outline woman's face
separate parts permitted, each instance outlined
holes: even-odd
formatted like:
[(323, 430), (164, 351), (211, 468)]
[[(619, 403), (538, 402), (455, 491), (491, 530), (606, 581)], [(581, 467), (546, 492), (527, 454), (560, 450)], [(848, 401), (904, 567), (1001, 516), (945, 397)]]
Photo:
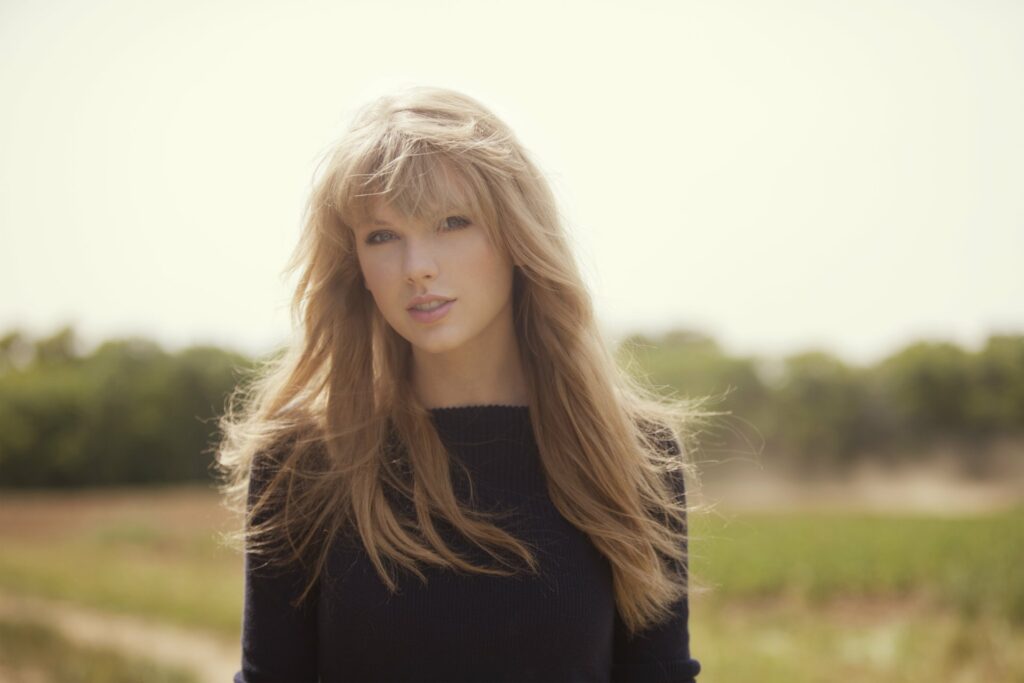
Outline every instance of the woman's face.
[[(393, 329), (412, 344), (415, 350), (433, 354), (472, 349), (486, 350), (496, 334), (509, 334), (512, 329), (512, 303), (513, 263), (491, 244), (484, 226), (477, 223), (475, 218), (456, 211), (445, 212), (435, 225), (404, 217), (382, 202), (371, 204), (371, 222), (354, 228), (357, 254), (366, 287), (371, 293), (380, 312)], [(414, 296), (437, 295), (453, 301), (430, 315), (410, 311)]]

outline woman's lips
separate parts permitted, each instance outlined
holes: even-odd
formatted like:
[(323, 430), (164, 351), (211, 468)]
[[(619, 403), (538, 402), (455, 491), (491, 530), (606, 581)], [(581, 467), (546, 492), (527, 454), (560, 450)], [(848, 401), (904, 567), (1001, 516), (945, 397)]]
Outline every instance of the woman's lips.
[(456, 300), (453, 299), (432, 310), (426, 311), (421, 311), (414, 308), (407, 309), (411, 316), (417, 321), (423, 323), (433, 322), (445, 316), (452, 307)]

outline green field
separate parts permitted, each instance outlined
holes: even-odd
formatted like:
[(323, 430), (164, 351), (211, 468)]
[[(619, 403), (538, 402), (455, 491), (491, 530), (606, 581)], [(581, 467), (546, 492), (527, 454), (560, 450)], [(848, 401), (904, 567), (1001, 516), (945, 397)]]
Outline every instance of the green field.
[[(691, 517), (691, 548), (694, 594), (690, 600), (693, 655), (703, 663), (706, 681), (1024, 681), (1024, 574), (1018, 568), (1024, 556), (1024, 509), (964, 518), (826, 513), (755, 513)], [(31, 497), (3, 494), (0, 504), (0, 592), (63, 598), (109, 611), (143, 615), (231, 639), (239, 638), (243, 578), (241, 558), (218, 545), (213, 531), (230, 523), (211, 490), (179, 489), (138, 494)]]
[(137, 683), (141, 681), (156, 683), (198, 683), (194, 675), (187, 671), (160, 667), (146, 661), (124, 656), (114, 651), (98, 648), (86, 648), (68, 642), (45, 625), (32, 622), (14, 623), (0, 620), (0, 661), (6, 670), (0, 670), (0, 680), (42, 679), (58, 682), (79, 681), (93, 683)]
[(695, 517), (691, 523), (694, 582), (707, 589), (692, 598), (691, 627), (694, 653), (719, 681), (1024, 681), (1024, 573), (1018, 569), (1024, 556), (1024, 507), (1014, 511), (967, 518), (841, 513), (789, 514), (747, 513), (729, 518)]

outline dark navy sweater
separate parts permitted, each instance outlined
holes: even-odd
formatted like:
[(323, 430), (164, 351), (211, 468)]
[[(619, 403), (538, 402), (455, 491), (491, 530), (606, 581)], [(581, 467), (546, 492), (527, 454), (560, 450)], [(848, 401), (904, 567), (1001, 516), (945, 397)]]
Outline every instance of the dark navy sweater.
[[(288, 605), (304, 586), (300, 573), (257, 570), (246, 554), (241, 668), (233, 683), (414, 681), (545, 682), (693, 682), (701, 664), (690, 656), (687, 598), (674, 604), (674, 617), (629, 640), (613, 599), (611, 566), (585, 535), (566, 521), (549, 500), (527, 406), (479, 405), (431, 409), (434, 425), (451, 454), (470, 469), (477, 509), (514, 511), (513, 519), (499, 522), (516, 537), (531, 543), (541, 564), (542, 574), (495, 577), (421, 565), (429, 583), (399, 569), (400, 592), (391, 596), (361, 547), (351, 543), (333, 544), (325, 575), (318, 583), (314, 599), (298, 610)], [(443, 534), (452, 547), (478, 564), (493, 566), (495, 560), (458, 534)], [(458, 466), (452, 466), (453, 484), (460, 501), (469, 501), (468, 489)]]

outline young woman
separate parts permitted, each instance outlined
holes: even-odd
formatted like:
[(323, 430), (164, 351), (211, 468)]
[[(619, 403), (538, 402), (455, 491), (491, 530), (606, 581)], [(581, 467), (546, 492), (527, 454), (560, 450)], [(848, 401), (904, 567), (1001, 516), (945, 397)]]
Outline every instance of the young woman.
[(233, 538), (246, 550), (241, 668), (235, 683), (278, 681), (693, 681), (701, 666), (690, 654), (685, 476), (694, 466), (683, 456), (700, 413), (691, 401), (659, 396), (625, 371), (601, 338), (589, 295), (580, 276), (548, 184), (509, 128), (476, 100), (452, 90), (414, 86), (382, 97), (360, 110), (318, 174), (304, 219), (304, 231), (287, 270), (301, 269), (292, 307), (299, 338), (230, 398), (217, 457), (229, 503), (247, 518)]

